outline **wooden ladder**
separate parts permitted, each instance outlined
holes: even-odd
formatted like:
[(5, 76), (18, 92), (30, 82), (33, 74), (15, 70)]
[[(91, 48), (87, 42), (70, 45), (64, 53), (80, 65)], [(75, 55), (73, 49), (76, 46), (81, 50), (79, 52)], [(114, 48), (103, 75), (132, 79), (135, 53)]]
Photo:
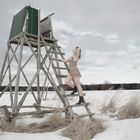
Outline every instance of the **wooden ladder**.
[[(51, 45), (53, 49), (51, 50), (49, 50), (46, 46), (46, 53), (48, 53), (48, 56), (50, 61), (56, 77), (58, 82), (58, 86), (55, 85), (57, 84), (53, 82), (52, 85), (55, 88), (53, 89), (57, 89), (58, 92), (57, 93), (59, 92), (59, 96), (62, 95), (62, 97), (65, 102), (64, 106), (66, 110), (67, 114), (70, 118), (81, 117), (89, 117), (90, 120), (94, 121), (93, 115), (95, 114), (93, 112), (92, 114), (89, 108), (89, 103), (86, 103), (86, 100), (84, 104), (79, 104), (81, 105), (77, 104), (71, 105), (69, 99), (69, 97), (77, 97), (80, 95), (76, 94), (72, 95), (70, 94), (66, 94), (65, 87), (65, 86), (62, 81), (63, 81), (63, 77), (64, 79), (67, 75), (62, 74), (62, 70), (63, 72), (64, 70), (68, 72), (69, 71), (68, 66), (66, 63), (62, 62), (59, 61), (59, 58), (64, 59), (65, 59), (64, 55), (66, 55), (61, 51), (61, 47), (56, 43), (58, 42), (55, 41), (51, 43)], [(80, 115), (75, 115), (74, 110), (73, 112), (73, 108), (75, 108), (76, 107), (84, 107), (86, 111), (86, 114)], [(47, 47), (47, 43), (43, 37), (41, 38), (44, 43)], [(51, 56), (52, 53), (55, 57), (53, 59)], [(63, 67), (62, 68), (61, 63), (63, 63)]]

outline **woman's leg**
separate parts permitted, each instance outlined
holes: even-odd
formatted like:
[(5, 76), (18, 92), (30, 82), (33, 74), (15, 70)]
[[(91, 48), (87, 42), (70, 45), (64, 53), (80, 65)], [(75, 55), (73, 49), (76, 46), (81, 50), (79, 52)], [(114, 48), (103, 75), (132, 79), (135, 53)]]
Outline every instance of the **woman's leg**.
[(74, 82), (73, 84), (71, 75), (68, 75), (65, 80), (65, 84), (72, 88), (74, 88)]
[(83, 96), (83, 90), (80, 83), (80, 77), (74, 77), (74, 82), (78, 90), (79, 94), (79, 96)]
[(79, 101), (75, 104), (81, 104), (85, 103), (83, 96), (83, 90), (80, 83), (80, 77), (75, 77), (74, 80), (74, 82), (78, 89), (79, 95)]

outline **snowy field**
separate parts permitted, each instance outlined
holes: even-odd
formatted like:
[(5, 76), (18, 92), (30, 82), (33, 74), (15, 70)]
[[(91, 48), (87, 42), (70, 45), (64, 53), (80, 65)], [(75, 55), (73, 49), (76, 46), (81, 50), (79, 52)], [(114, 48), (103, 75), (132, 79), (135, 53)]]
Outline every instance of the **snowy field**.
[[(112, 90), (108, 91), (85, 91), (86, 95), (85, 100), (90, 103), (89, 108), (90, 106), (91, 112), (95, 112), (95, 118), (102, 120), (103, 126), (104, 124), (105, 129), (103, 132), (99, 133), (92, 138), (92, 140), (140, 140), (140, 131), (139, 133), (140, 127), (140, 118), (135, 118), (124, 119), (122, 120), (118, 119), (117, 114), (121, 107), (123, 107), (128, 101), (133, 100), (138, 101), (140, 108), (140, 101), (139, 103), (140, 97), (140, 90)], [(0, 130), (0, 140), (12, 140), (10, 139), (19, 140), (39, 140), (37, 139), (44, 140), (71, 140), (61, 135), (62, 130), (58, 130), (54, 132), (42, 133), (20, 133), (8, 132), (4, 132)], [(46, 106), (55, 107), (62, 107), (62, 104), (59, 99), (57, 95), (53, 92), (48, 92), (47, 98), (46, 100), (42, 100), (42, 105)], [(31, 118), (30, 116), (26, 116), (16, 122), (20, 124), (20, 123), (29, 124), (33, 122), (41, 122), (46, 118)], [(0, 105), (9, 104), (9, 96), (10, 95), (6, 94), (0, 98)], [(115, 111), (111, 111), (103, 109), (104, 106), (107, 106), (110, 102), (114, 103), (115, 107)], [(31, 95), (29, 95), (24, 104), (24, 105), (28, 104), (32, 105), (33, 103), (33, 99)], [(74, 112), (78, 114), (83, 114), (85, 109), (81, 108), (76, 108), (75, 107)], [(71, 104), (75, 104), (77, 102), (78, 98), (78, 97), (77, 97), (70, 98)], [(19, 95), (19, 99), (20, 97), (22, 95)], [(110, 109), (114, 109), (113, 107)], [(21, 110), (24, 111), (26, 110)]]

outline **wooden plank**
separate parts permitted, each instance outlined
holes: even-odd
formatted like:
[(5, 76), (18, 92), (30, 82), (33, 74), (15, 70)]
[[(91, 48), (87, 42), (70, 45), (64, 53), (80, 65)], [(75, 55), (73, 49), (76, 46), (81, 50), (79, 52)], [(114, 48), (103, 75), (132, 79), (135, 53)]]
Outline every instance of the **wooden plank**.
[(64, 108), (63, 110), (59, 110), (53, 109), (55, 110), (47, 110), (39, 111), (25, 112), (18, 113), (18, 116), (33, 115), (44, 114), (49, 113), (53, 113), (59, 111), (57, 112), (61, 111), (59, 112), (65, 112)]
[(53, 39), (46, 37), (43, 36), (43, 39), (46, 41), (50, 41), (54, 42), (58, 40), (54, 39)]
[[(47, 37), (43, 37), (44, 41), (49, 42), (47, 41), (51, 42), (49, 41), (54, 42), (58, 40)], [(26, 36), (28, 37), (32, 37), (36, 39), (37, 39), (38, 36), (36, 35), (30, 34), (26, 32)]]
[(83, 104), (76, 104), (68, 106), (68, 108), (77, 107), (87, 106), (91, 103), (85, 103)]
[[(63, 63), (65, 62), (61, 61), (57, 58), (51, 58), (51, 60), (59, 62), (58, 61), (60, 62), (58, 63)], [(59, 68), (58, 65), (57, 67)]]
[(47, 44), (50, 46), (58, 48), (61, 48), (61, 46), (52, 44)]
[(66, 75), (62, 75), (56, 74), (56, 77), (61, 78), (66, 78), (68, 76)]
[[(85, 108), (88, 114), (92, 114), (88, 106), (85, 106)], [(95, 121), (94, 120), (93, 116), (89, 116), (89, 118), (91, 121)], [(85, 103), (85, 100), (84, 101)]]
[(68, 70), (66, 67), (55, 67), (55, 69), (57, 69)]
[[(75, 97), (79, 96), (79, 94), (66, 94), (67, 97)], [(83, 93), (83, 97), (84, 96), (87, 94)]]
[(18, 66), (16, 74), (15, 87), (15, 91), (13, 105), (12, 110), (15, 114), (17, 111), (18, 97), (19, 83), (20, 79), (21, 65), (22, 61), (23, 49), (24, 38), (21, 39), (20, 52), (19, 57)]
[(95, 115), (95, 113), (90, 113), (92, 114), (86, 114), (78, 115), (78, 119), (79, 118), (87, 117)]
[[(11, 78), (12, 80), (11, 71), (11, 66), (9, 64), (9, 74), (10, 88), (10, 95), (11, 105), (13, 105), (13, 98), (12, 91), (12, 87)], [(10, 54), (8, 52), (8, 64), (10, 61)], [(9, 44), (8, 43), (8, 47), (12, 49), (11, 45)]]
[(54, 51), (49, 51), (49, 53), (59, 54), (64, 55), (65, 55), (65, 53)]
[(59, 61), (55, 58), (51, 58), (51, 60), (55, 61)]

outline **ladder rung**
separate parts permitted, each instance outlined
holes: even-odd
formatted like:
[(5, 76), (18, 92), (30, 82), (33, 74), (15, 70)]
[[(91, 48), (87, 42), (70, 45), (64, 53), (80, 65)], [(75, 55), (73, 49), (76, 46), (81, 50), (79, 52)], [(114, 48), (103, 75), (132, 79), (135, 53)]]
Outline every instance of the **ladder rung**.
[(58, 61), (58, 59), (54, 58), (50, 58), (54, 61)]
[[(75, 97), (79, 96), (79, 94), (66, 94), (67, 97)], [(85, 94), (84, 92), (83, 96), (87, 95)]]
[(59, 87), (67, 87), (67, 85), (65, 84), (59, 84)]
[(92, 114), (88, 114), (78, 115), (78, 118), (86, 117), (95, 115), (95, 113), (90, 113)]
[(50, 46), (58, 48), (61, 48), (61, 46), (53, 44), (49, 44)]
[(76, 104), (68, 106), (68, 108), (77, 107), (86, 106), (90, 104), (91, 103), (86, 103), (82, 104)]
[(66, 67), (55, 67), (55, 69), (59, 69), (68, 70)]
[(65, 55), (65, 53), (53, 51), (47, 51), (50, 53), (58, 54)]
[(58, 61), (63, 63), (65, 62), (59, 61), (61, 60), (54, 58), (50, 58), (54, 61)]
[(56, 74), (56, 77), (60, 78), (64, 78), (68, 76), (66, 75), (62, 75)]
[(54, 42), (58, 40), (46, 37), (44, 37), (42, 38), (46, 41), (50, 41)]

